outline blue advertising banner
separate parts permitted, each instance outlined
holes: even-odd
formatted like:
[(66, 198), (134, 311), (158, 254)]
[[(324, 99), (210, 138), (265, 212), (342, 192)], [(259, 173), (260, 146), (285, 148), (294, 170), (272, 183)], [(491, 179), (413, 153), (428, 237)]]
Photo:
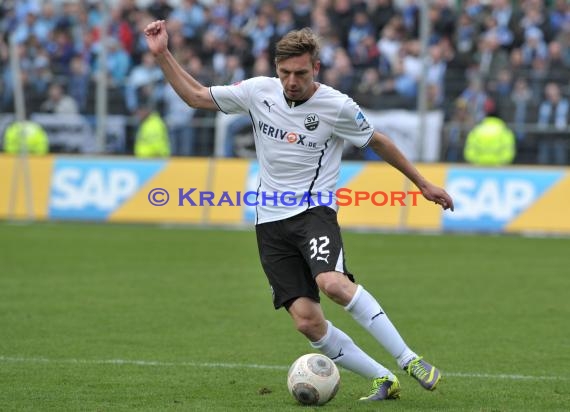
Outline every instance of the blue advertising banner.
[(447, 212), (443, 213), (442, 229), (447, 230), (463, 230), (502, 231), (506, 225), (531, 206), (565, 175), (563, 170), (511, 169), (480, 169), (466, 167), (462, 168), (449, 168), (447, 175), (447, 179), (445, 187), (454, 200), (455, 206), (455, 212)]
[(77, 219), (104, 220), (124, 202), (135, 194), (145, 182), (161, 171), (166, 164), (166, 161), (147, 160), (149, 161), (104, 159), (87, 159), (56, 157), (54, 165), (50, 188), (50, 198), (48, 208), (48, 217), (60, 219)]

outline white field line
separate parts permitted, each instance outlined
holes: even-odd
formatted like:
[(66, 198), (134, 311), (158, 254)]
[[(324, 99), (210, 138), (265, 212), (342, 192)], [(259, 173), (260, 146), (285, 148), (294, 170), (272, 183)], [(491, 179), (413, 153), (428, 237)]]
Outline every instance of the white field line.
[[(53, 359), (38, 357), (33, 357), (29, 358), (23, 357), (0, 356), (0, 362), (9, 363), (28, 363), (67, 364), (90, 365), (129, 365), (146, 366), (169, 367), (186, 367), (209, 368), (234, 369), (251, 369), (274, 370), (288, 370), (288, 366), (278, 365), (250, 364), (242, 363), (202, 362), (173, 362), (138, 360), (114, 359)], [(514, 374), (496, 374), (445, 371), (441, 373), (445, 376), (461, 378), (472, 378), (539, 381), (570, 380), (569, 376), (538, 376)]]

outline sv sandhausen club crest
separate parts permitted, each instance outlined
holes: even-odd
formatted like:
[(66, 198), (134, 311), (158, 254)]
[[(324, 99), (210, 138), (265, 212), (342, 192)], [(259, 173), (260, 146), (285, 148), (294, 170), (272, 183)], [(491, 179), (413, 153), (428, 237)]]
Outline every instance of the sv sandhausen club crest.
[(311, 113), (306, 116), (304, 120), (304, 125), (307, 130), (312, 131), (314, 130), (318, 127), (319, 123), (319, 118), (317, 114), (313, 113)]

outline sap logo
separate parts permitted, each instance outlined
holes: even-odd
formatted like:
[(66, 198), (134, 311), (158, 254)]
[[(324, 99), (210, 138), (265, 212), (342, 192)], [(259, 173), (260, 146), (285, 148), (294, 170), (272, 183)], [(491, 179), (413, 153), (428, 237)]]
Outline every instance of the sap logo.
[(52, 183), (51, 207), (57, 209), (80, 209), (91, 207), (102, 210), (113, 210), (125, 199), (130, 197), (137, 191), (139, 184), (137, 174), (131, 170), (123, 169), (111, 169), (67, 167), (55, 170)]
[(537, 196), (536, 190), (531, 181), (519, 179), (473, 178), (463, 176), (452, 179), (448, 185), (448, 190), (454, 200), (455, 211), (446, 215), (446, 218), (452, 220), (490, 218), (496, 221), (508, 221), (515, 217), (520, 211), (524, 210), (532, 204)]

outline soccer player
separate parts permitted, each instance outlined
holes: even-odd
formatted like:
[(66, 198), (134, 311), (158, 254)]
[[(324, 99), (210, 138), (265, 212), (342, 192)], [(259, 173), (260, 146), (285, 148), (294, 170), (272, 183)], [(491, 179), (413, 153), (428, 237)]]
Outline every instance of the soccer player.
[[(188, 105), (195, 108), (219, 110), (225, 113), (245, 113), (251, 118), (260, 170), (258, 197), (267, 200), (257, 205), (256, 231), (260, 260), (272, 289), (274, 308), (286, 308), (298, 330), (308, 338), (311, 345), (345, 368), (372, 380), (372, 392), (361, 400), (397, 399), (400, 392), (399, 380), (391, 371), (368, 355), (346, 334), (325, 318), (319, 302), (319, 290), (340, 305), (396, 359), (398, 365), (428, 390), (434, 390), (441, 376), (439, 371), (408, 347), (376, 299), (361, 285), (356, 283), (345, 265), (342, 240), (334, 202), (329, 206), (318, 205), (317, 195), (334, 192), (338, 177), (344, 140), (362, 148), (367, 146), (407, 177), (419, 188), (426, 199), (453, 211), (453, 201), (446, 191), (426, 180), (386, 136), (373, 128), (357, 105), (351, 98), (328, 86), (314, 81), (320, 67), (318, 37), (309, 29), (288, 32), (276, 45), (275, 58), (277, 78), (255, 77), (233, 85), (205, 87), (179, 65), (167, 47), (168, 37), (164, 20), (151, 22), (144, 30), (149, 47), (171, 85)], [(308, 195), (313, 201), (279, 203), (275, 193), (293, 192), (296, 200)]]

